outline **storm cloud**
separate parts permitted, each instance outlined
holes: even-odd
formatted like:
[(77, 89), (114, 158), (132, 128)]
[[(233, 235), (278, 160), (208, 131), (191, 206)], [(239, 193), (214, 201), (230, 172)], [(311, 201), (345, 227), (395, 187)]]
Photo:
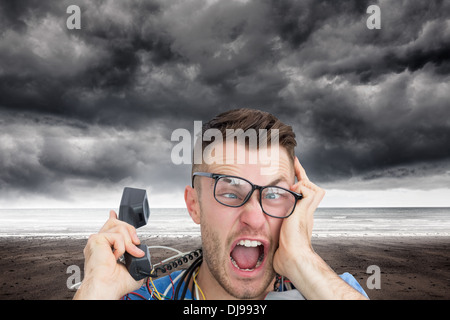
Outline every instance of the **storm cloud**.
[[(298, 142), (297, 154), (313, 180), (323, 185), (339, 189), (386, 189), (386, 180), (394, 187), (427, 189), (447, 188), (450, 180), (450, 4), (446, 1), (212, 1), (200, 0), (178, 1), (22, 1), (0, 2), (0, 190), (3, 198), (29, 194), (55, 199), (63, 197), (76, 201), (78, 194), (90, 189), (117, 190), (128, 184), (151, 188), (160, 193), (180, 192), (189, 181), (189, 167), (172, 165), (170, 158), (172, 131), (177, 128), (192, 130), (194, 120), (207, 120), (220, 112), (237, 107), (256, 108), (271, 112), (294, 128)], [(73, 3), (81, 7), (81, 30), (70, 30), (66, 28), (67, 7)], [(377, 3), (381, 10), (381, 29), (368, 30), (366, 8)]]

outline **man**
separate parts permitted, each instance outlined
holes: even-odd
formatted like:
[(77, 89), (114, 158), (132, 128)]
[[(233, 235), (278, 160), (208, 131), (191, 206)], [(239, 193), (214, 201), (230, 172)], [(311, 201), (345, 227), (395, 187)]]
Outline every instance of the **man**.
[[(85, 279), (74, 297), (79, 299), (100, 298), (152, 298), (166, 296), (178, 283), (196, 290), (188, 290), (188, 297), (196, 299), (244, 299), (287, 298), (273, 293), (276, 274), (288, 279), (295, 288), (289, 298), (324, 299), (366, 299), (365, 293), (353, 277), (348, 274), (339, 277), (314, 251), (311, 244), (314, 213), (325, 194), (324, 190), (311, 183), (294, 152), (296, 141), (292, 128), (284, 124), (271, 114), (257, 110), (237, 109), (220, 114), (203, 126), (203, 134), (212, 129), (226, 137), (229, 132), (239, 132), (234, 139), (201, 140), (202, 151), (209, 150), (201, 163), (194, 163), (192, 170), (192, 185), (185, 188), (185, 202), (191, 218), (201, 227), (203, 261), (193, 273), (194, 277), (186, 279), (179, 273), (156, 280), (151, 286), (134, 281), (123, 266), (116, 260), (126, 251), (139, 258), (144, 254), (136, 246), (140, 242), (133, 227), (117, 219), (115, 212), (111, 212), (110, 217), (99, 233), (90, 237), (85, 249)], [(276, 164), (267, 169), (267, 154), (277, 154)], [(259, 139), (257, 144), (251, 141), (249, 131), (254, 132)], [(244, 134), (249, 139), (239, 139)]]

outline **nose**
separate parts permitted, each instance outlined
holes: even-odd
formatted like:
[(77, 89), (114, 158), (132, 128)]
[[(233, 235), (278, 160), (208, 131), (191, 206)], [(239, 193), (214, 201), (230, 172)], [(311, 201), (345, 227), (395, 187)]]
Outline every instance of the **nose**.
[(244, 224), (253, 229), (259, 229), (263, 226), (266, 221), (266, 216), (262, 210), (259, 200), (259, 190), (255, 190), (249, 200), (242, 206), (242, 210), (240, 216), (240, 220), (242, 224)]

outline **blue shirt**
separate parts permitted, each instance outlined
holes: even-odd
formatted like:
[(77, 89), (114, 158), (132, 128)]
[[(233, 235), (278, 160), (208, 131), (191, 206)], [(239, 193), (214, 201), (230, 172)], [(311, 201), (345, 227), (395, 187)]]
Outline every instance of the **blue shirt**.
[[(174, 297), (175, 289), (179, 281), (183, 281), (182, 274), (183, 270), (173, 272), (172, 274), (157, 279), (150, 282), (150, 278), (137, 290), (129, 293), (121, 298), (124, 300), (154, 300), (165, 299), (172, 300)], [(367, 295), (361, 286), (353, 276), (347, 272), (340, 275), (341, 279), (363, 295), (368, 298)], [(185, 299), (191, 300), (193, 299), (191, 291), (187, 288)], [(295, 297), (299, 299), (305, 298), (297, 291), (298, 295)], [(180, 295), (183, 290), (185, 284), (183, 283), (180, 290)]]

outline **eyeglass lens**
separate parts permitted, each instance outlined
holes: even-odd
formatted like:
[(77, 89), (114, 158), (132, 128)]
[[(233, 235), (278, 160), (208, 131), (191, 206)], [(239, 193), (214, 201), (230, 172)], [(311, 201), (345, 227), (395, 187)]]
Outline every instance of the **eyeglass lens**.
[[(252, 190), (252, 186), (248, 181), (238, 178), (224, 176), (226, 177), (221, 177), (216, 181), (215, 192), (214, 197), (215, 195), (216, 200), (225, 205), (235, 207), (243, 205), (248, 199)], [(275, 186), (269, 186), (262, 188), (260, 196), (260, 202), (263, 210), (266, 214), (277, 217), (285, 217), (291, 214), (295, 204), (296, 200), (295, 196), (283, 188)]]

